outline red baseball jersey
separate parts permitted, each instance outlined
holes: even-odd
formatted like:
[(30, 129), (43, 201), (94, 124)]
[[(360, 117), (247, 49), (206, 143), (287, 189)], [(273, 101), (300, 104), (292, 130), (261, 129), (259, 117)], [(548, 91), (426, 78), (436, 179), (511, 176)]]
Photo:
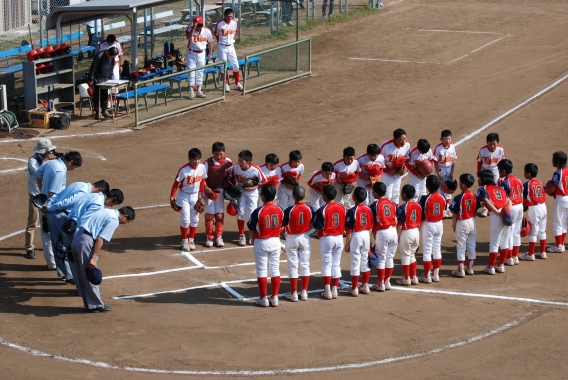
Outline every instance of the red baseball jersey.
[(523, 188), (524, 205), (528, 207), (537, 205), (538, 204), (546, 202), (546, 194), (544, 191), (544, 186), (540, 180), (534, 178), (524, 183)]
[(397, 212), (395, 204), (387, 198), (381, 198), (374, 202), (370, 207), (371, 211), (373, 215), (374, 225), (374, 231), (387, 229), (396, 225), (397, 222), (396, 217)]
[(556, 196), (564, 196), (568, 195), (568, 169), (566, 168), (561, 168), (556, 171), (553, 175), (552, 180), (553, 182), (556, 186), (556, 193), (555, 191)]
[(523, 185), (521, 181), (516, 177), (510, 173), (510, 175), (505, 176), (501, 184), (501, 188), (503, 188), (510, 199), (511, 199), (512, 205), (517, 205), (523, 203)]
[(505, 190), (495, 185), (483, 185), (478, 190), (478, 199), (489, 199), (497, 209), (503, 208), (507, 203), (507, 196)]
[(286, 233), (291, 235), (307, 233), (310, 229), (310, 223), (313, 221), (314, 213), (311, 207), (301, 202), (287, 208), (284, 212), (284, 217), (282, 225), (285, 229)]
[(343, 206), (335, 202), (322, 206), (316, 213), (314, 221), (314, 228), (318, 230), (318, 237), (329, 236), (336, 236), (343, 235), (345, 228), (346, 211)]
[(443, 220), (444, 212), (446, 204), (446, 200), (442, 195), (437, 192), (428, 194), (421, 197), (420, 202), (423, 212), (422, 216), (424, 221), (433, 222), (437, 222)]
[(450, 205), (449, 209), (455, 214), (457, 214), (457, 220), (465, 220), (476, 217), (475, 216), (476, 211), (480, 206), (477, 196), (470, 191), (472, 190), (466, 190), (460, 194), (455, 197)]
[(409, 201), (404, 204), (398, 207), (397, 212), (397, 219), (403, 230), (407, 230), (415, 228), (419, 228), (422, 221), (422, 208), (417, 202)]
[(358, 232), (367, 230), (371, 230), (373, 227), (373, 216), (370, 208), (363, 204), (359, 204), (361, 205), (356, 205), (347, 211), (346, 216), (346, 231), (351, 232)]
[(247, 225), (250, 231), (254, 231), (254, 238), (258, 239), (279, 238), (284, 214), (281, 208), (271, 203), (267, 203), (255, 210), (252, 214)]

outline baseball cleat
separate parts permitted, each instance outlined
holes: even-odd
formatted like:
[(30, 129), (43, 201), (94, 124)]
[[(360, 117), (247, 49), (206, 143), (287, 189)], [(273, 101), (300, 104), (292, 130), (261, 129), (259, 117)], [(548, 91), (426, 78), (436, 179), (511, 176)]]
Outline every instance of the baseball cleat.
[(508, 258), (506, 261), (506, 265), (508, 266), (512, 266), (516, 265), (514, 263), (514, 259), (512, 258)]
[(465, 270), (465, 274), (468, 275), (474, 275), (474, 269), (472, 268), (466, 268)]
[(448, 209), (447, 208), (444, 212), (444, 219), (452, 219), (453, 216), (451, 211)]
[(496, 265), (495, 268), (495, 272), (498, 273), (505, 273), (505, 268), (503, 264), (499, 265)]
[(253, 245), (252, 237), (251, 239), (250, 236), (248, 240), (247, 241), (248, 246), (249, 245)]
[(481, 210), (480, 214), (481, 215), (479, 216), (484, 218), (488, 216), (488, 212), (487, 208), (483, 207)]
[(359, 293), (364, 294), (370, 294), (370, 289), (368, 284), (365, 284), (359, 287)]
[(101, 307), (91, 309), (87, 310), (92, 313), (101, 312), (101, 313), (113, 311), (113, 309), (110, 305), (106, 304), (102, 304), (104, 305)]
[(305, 301), (309, 300), (308, 299), (308, 294), (306, 290), (302, 290), (300, 294), (300, 300)]
[(385, 285), (383, 284), (376, 284), (372, 286), (371, 285), (371, 289), (375, 291), (382, 292), (386, 291), (385, 290)]
[(338, 288), (335, 286), (334, 285), (331, 289), (332, 298), (335, 299), (339, 298), (338, 297)]
[(387, 291), (391, 290), (390, 278), (386, 280), (385, 279), (384, 288), (385, 286), (385, 291)]
[(325, 291), (321, 293), (321, 298), (325, 299), (326, 300), (332, 300), (332, 295), (331, 291)]
[(235, 86), (235, 90), (239, 91), (243, 91), (243, 86), (239, 83), (238, 82)]
[(257, 305), (263, 307), (267, 307), (269, 306), (269, 302), (268, 297), (262, 297), (264, 298), (260, 298), (255, 301), (255, 305)]
[(483, 272), (490, 275), (494, 275), (495, 273), (495, 268), (493, 267), (487, 267), (483, 269)]
[(545, 252), (541, 252), (539, 253), (535, 253), (537, 254), (533, 255), (541, 259), (546, 259), (547, 257), (547, 256)]
[(239, 246), (245, 246), (246, 244), (246, 238), (244, 234), (243, 234), (239, 236)]
[(298, 300), (298, 293), (296, 292), (290, 293), (292, 292), (288, 292), (283, 296), (287, 299), (293, 302), (297, 302)]
[(379, 9), (380, 8), (384, 7), (383, 3), (381, 1), (378, 5)]
[(206, 98), (206, 95), (201, 92), (198, 92), (196, 96), (198, 98)]
[(563, 245), (558, 245), (560, 246), (553, 245), (555, 246), (550, 246), (547, 251), (551, 253), (561, 253), (565, 251), (565, 249)]
[(25, 257), (28, 259), (34, 259), (36, 258), (35, 254), (35, 250), (33, 248), (31, 249), (26, 251)]
[(409, 286), (411, 285), (411, 281), (410, 279), (400, 278), (396, 280), (396, 284), (405, 286)]
[(351, 295), (351, 296), (356, 297), (358, 296), (359, 292), (358, 288), (354, 288), (356, 289), (350, 289), (349, 291)]
[(216, 239), (216, 243), (217, 247), (222, 247), (224, 246), (224, 242), (221, 236), (218, 236)]
[(423, 275), (421, 276), (420, 276), (418, 280), (419, 280), (419, 282), (428, 284), (432, 282), (432, 280), (430, 276), (426, 277)]
[(226, 83), (225, 86), (225, 92), (230, 92), (230, 87), (228, 83)]
[(518, 256), (515, 256), (513, 257), (514, 265), (519, 265), (519, 258)]
[(413, 276), (411, 279), (411, 284), (414, 285), (418, 285), (419, 283), (418, 277), (417, 276)]
[(189, 97), (189, 99), (194, 99), (195, 96), (194, 93), (193, 89), (190, 88)]
[(527, 253), (523, 254), (525, 255), (519, 257), (520, 260), (527, 261), (535, 261), (535, 255), (530, 255)]
[(270, 303), (272, 307), (278, 307), (278, 303), (279, 299), (278, 296), (274, 296), (270, 298)]
[(213, 245), (213, 241), (208, 238), (207, 239), (205, 245), (207, 247), (212, 247)]
[(195, 250), (196, 246), (195, 247), (194, 239), (192, 239), (190, 238), (188, 242), (189, 248), (191, 250)]
[(181, 250), (187, 252), (191, 251), (190, 250), (189, 243), (187, 240), (183, 240), (185, 241), (182, 241), (181, 246)]
[(456, 277), (461, 278), (465, 277), (465, 272), (464, 270), (460, 271), (461, 270), (455, 270), (451, 272), (452, 276)]

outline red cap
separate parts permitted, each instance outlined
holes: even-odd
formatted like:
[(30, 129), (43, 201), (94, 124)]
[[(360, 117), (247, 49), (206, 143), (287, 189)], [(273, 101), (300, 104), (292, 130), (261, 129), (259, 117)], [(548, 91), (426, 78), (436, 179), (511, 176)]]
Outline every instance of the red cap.
[(197, 16), (193, 18), (193, 24), (195, 25), (199, 25), (199, 24), (203, 25), (203, 18), (201, 16)]

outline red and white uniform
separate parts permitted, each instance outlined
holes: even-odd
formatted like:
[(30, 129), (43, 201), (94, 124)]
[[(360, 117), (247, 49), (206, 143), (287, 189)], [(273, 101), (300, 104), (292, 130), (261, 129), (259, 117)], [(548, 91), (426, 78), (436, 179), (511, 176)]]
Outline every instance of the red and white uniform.
[(322, 198), (322, 189), (327, 185), (333, 185), (335, 178), (335, 174), (333, 171), (329, 179), (324, 178), (322, 174), (322, 170), (321, 169), (312, 173), (307, 183), (309, 187), (310, 203), (314, 210), (318, 209), (324, 205)]
[(420, 239), (419, 230), (422, 220), (422, 208), (417, 202), (409, 201), (397, 208), (397, 218), (398, 224), (402, 226), (402, 230), (400, 235), (398, 247), (401, 254), (401, 265), (410, 265), (416, 262), (415, 253), (419, 246)]
[(430, 149), (425, 153), (420, 152), (417, 147), (416, 147), (411, 150), (407, 163), (408, 174), (409, 180), (409, 184), (415, 188), (415, 195), (413, 199), (415, 201), (421, 198), (422, 196), (427, 194), (426, 187), (426, 178), (420, 178), (415, 166), (418, 161), (422, 161), (429, 160), (433, 163), (434, 159), (434, 155)]
[(106, 50), (107, 50), (112, 47), (113, 47), (117, 48), (118, 52), (118, 54), (114, 59), (113, 75), (112, 80), (119, 80), (120, 78), (120, 56), (124, 55), (124, 51), (122, 46), (120, 42), (116, 41), (111, 44), (109, 44), (105, 39), (105, 41), (100, 42), (98, 51), (100, 52)]
[[(337, 196), (336, 200), (339, 204), (343, 205), (347, 208), (353, 207), (352, 194), (344, 194), (343, 189), (343, 184), (346, 183), (352, 183), (356, 185), (360, 170), (359, 163), (356, 159), (351, 164), (347, 165), (343, 159), (334, 162), (334, 170), (336, 177), (336, 181), (334, 185), (337, 191)], [(337, 183), (337, 181), (342, 181), (343, 183)]]
[(323, 206), (317, 210), (313, 223), (314, 228), (318, 230), (321, 264), (322, 262), (322, 277), (330, 277), (334, 279), (341, 279), (341, 256), (344, 246), (343, 235), (345, 228), (346, 211), (344, 207), (336, 202), (332, 202)]
[(203, 188), (205, 183), (204, 181), (207, 177), (207, 172), (203, 164), (199, 164), (193, 168), (188, 163), (180, 168), (177, 174), (171, 196), (173, 197), (177, 194), (177, 204), (182, 208), (180, 212), (181, 221), (180, 226), (185, 228), (190, 227), (197, 227), (199, 219), (199, 213), (195, 211), (194, 206), (198, 198), (200, 192)]
[(546, 240), (546, 229), (547, 217), (546, 198), (546, 194), (544, 190), (544, 186), (540, 180), (534, 178), (524, 183), (523, 188), (523, 193), (524, 205), (528, 208), (527, 219), (531, 227), (528, 237), (530, 243), (537, 243), (537, 238), (540, 240)]
[(397, 221), (396, 218), (396, 207), (394, 203), (385, 197), (380, 199), (373, 203), (370, 207), (373, 214), (375, 237), (375, 251), (378, 256), (377, 269), (394, 268), (394, 264), (393, 260), (398, 246), (398, 238), (396, 228)]
[[(265, 175), (266, 179), (266, 184), (271, 184), (278, 188), (279, 183), (282, 180), (281, 169), (278, 165), (274, 170), (269, 170), (266, 165), (265, 163), (264, 165), (260, 166), (261, 171)], [(259, 196), (258, 204), (258, 208), (259, 207), (263, 205), (263, 203)], [(259, 188), (259, 193), (261, 189), (262, 188)], [(279, 198), (277, 196), (275, 200)]]
[(511, 217), (513, 221), (513, 225), (511, 226), (511, 230), (508, 247), (509, 249), (513, 249), (513, 247), (520, 247), (521, 243), (521, 236), (520, 236), (524, 214), (523, 205), (523, 183), (515, 176), (511, 174), (503, 178), (501, 186), (505, 191), (507, 195), (511, 200), (512, 204), (511, 211)]
[[(282, 179), (289, 177), (295, 177), (299, 183), (301, 178), (304, 173), (304, 167), (303, 163), (299, 163), (298, 167), (292, 168), (289, 162), (283, 163), (280, 168), (281, 170), (281, 175)], [(278, 192), (279, 205), (284, 208), (290, 207), (295, 204), (295, 202), (292, 196), (293, 189), (289, 188), (289, 187), (282, 183), (281, 182)]]
[[(186, 30), (186, 35), (190, 36), (187, 47), (186, 58), (188, 69), (192, 69), (204, 66), (205, 65), (206, 51), (207, 46), (213, 42), (213, 36), (211, 30), (205, 26), (202, 27), (200, 32), (196, 33), (192, 24)], [(188, 79), (189, 85), (192, 86), (197, 85), (198, 87), (202, 86), (203, 80), (203, 70), (199, 70), (195, 71), (190, 71)]]
[(479, 164), (478, 165), (478, 171), (485, 169), (488, 169), (492, 171), (494, 175), (494, 180), (496, 184), (499, 178), (499, 174), (497, 166), (498, 162), (506, 158), (504, 149), (501, 145), (497, 145), (497, 147), (494, 152), (489, 151), (487, 145), (481, 148), (478, 154), (477, 160)]
[(247, 225), (249, 229), (254, 234), (254, 250), (257, 278), (266, 278), (268, 274), (272, 278), (280, 276), (279, 265), (279, 261), (281, 248), (279, 236), (284, 215), (282, 209), (272, 203), (269, 203), (254, 210)]
[(207, 196), (203, 195), (206, 205), (205, 214), (216, 214), (223, 213), (224, 207), (223, 182), (229, 170), (233, 165), (232, 161), (227, 156), (221, 161), (216, 161), (212, 156), (203, 163), (207, 173), (206, 182), (207, 186), (219, 194), (215, 200), (211, 200)]
[(410, 149), (410, 145), (407, 141), (402, 147), (397, 147), (395, 143), (392, 139), (385, 142), (381, 145), (380, 152), (385, 161), (385, 169), (382, 178), (382, 182), (386, 185), (387, 189), (385, 196), (396, 204), (400, 203), (399, 202), (401, 179), (400, 175), (396, 174), (396, 170), (409, 158)]
[[(376, 159), (372, 161), (367, 154), (363, 154), (357, 158), (359, 165), (361, 174), (375, 176), (381, 176), (385, 167), (385, 161), (383, 156), (379, 154)], [(372, 194), (373, 193), (372, 184), (370, 179), (367, 180), (362, 178), (360, 175), (357, 181), (357, 185), (366, 189), (367, 191), (367, 198), (365, 202), (366, 206), (372, 204), (375, 200)]]
[(358, 276), (362, 273), (369, 272), (368, 258), (370, 247), (370, 232), (373, 227), (373, 215), (370, 208), (363, 204), (356, 205), (347, 211), (346, 218), (346, 231), (352, 233), (351, 237), (350, 246), (351, 267), (350, 272), (351, 276)]
[[(454, 179), (452, 174), (455, 163), (458, 157), (455, 147), (452, 143), (446, 148), (440, 142), (435, 148), (433, 155), (434, 155), (434, 159), (438, 164), (439, 175), (443, 178), (444, 181)], [(445, 198), (447, 200), (451, 199), (451, 194), (446, 194), (440, 189), (439, 191)]]
[(554, 204), (553, 209), (552, 226), (555, 236), (559, 236), (567, 232), (568, 214), (568, 169), (566, 168), (559, 169), (553, 174), (552, 181), (556, 186)]
[(286, 233), (286, 245), (285, 243), (287, 257), (289, 278), (298, 278), (298, 265), (300, 268), (300, 276), (310, 276), (310, 264), (311, 242), (309, 234), (314, 216), (313, 208), (301, 202), (287, 208), (284, 212), (284, 219), (282, 225), (285, 229)]
[(266, 179), (259, 167), (253, 164), (246, 170), (244, 170), (236, 163), (229, 172), (230, 177), (242, 191), (242, 195), (238, 201), (238, 209), (237, 220), (245, 220), (247, 215), (250, 217), (257, 206), (258, 202), (259, 194), (258, 188), (248, 191), (243, 188), (243, 184), (249, 179), (254, 179), (258, 180), (258, 185), (261, 186), (266, 183)]
[[(444, 212), (446, 205), (445, 198), (437, 192), (422, 196), (420, 200), (420, 204), (422, 208), (422, 228), (423, 261), (425, 262), (442, 259), (441, 250), (441, 243), (443, 232), (443, 225), (442, 221), (444, 216)], [(434, 270), (434, 276), (438, 276), (435, 265)]]
[(476, 258), (476, 238), (477, 234), (476, 225), (475, 214), (480, 205), (476, 195), (471, 192), (471, 190), (466, 190), (454, 198), (449, 208), (451, 212), (457, 215), (457, 218), (455, 231), (457, 250), (457, 261), (465, 261), (465, 256), (466, 250), (468, 255), (468, 269), (472, 269), (473, 260)]
[[(502, 215), (490, 212), (490, 234), (489, 253), (495, 253), (499, 252), (499, 247), (506, 249), (508, 248), (511, 227), (503, 225)], [(478, 199), (481, 201), (488, 198), (499, 211), (507, 204), (507, 196), (505, 190), (495, 185), (483, 185), (478, 190)]]
[[(217, 42), (217, 53), (219, 61), (228, 61), (232, 66), (233, 72), (239, 72), (239, 66), (237, 56), (234, 47), (235, 37), (239, 32), (237, 22), (232, 20), (228, 24), (222, 19), (216, 24), (215, 31), (215, 35)], [(222, 65), (220, 70), (223, 70)]]

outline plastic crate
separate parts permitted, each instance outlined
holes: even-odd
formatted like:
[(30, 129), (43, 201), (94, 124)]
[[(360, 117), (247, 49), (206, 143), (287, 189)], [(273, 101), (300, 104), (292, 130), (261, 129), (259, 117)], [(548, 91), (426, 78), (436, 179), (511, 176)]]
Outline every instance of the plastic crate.
[(29, 115), (29, 126), (35, 128), (41, 128), (45, 129), (50, 128), (50, 116), (56, 113), (56, 111), (47, 111), (47, 109), (41, 108), (36, 108), (28, 111)]

